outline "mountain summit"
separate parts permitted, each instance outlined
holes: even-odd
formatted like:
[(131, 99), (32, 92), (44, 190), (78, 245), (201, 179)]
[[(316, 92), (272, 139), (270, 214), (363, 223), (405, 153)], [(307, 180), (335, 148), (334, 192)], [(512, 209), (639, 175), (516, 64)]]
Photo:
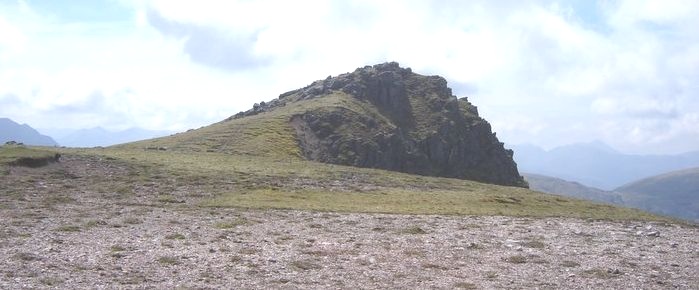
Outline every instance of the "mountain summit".
[(14, 141), (24, 143), (28, 145), (47, 146), (57, 146), (58, 144), (51, 137), (43, 135), (25, 123), (21, 125), (8, 118), (0, 118), (0, 145), (1, 145), (9, 141)]
[(392, 62), (359, 68), (352, 72), (314, 82), (306, 87), (281, 94), (277, 99), (257, 104), (250, 110), (242, 112), (214, 125), (174, 136), (179, 141), (170, 144), (154, 142), (149, 146), (170, 146), (200, 150), (273, 156), (294, 155), (309, 160), (335, 164), (383, 169), (423, 175), (468, 179), (495, 184), (526, 187), (526, 183), (520, 175), (512, 158), (512, 150), (506, 150), (491, 129), (490, 124), (479, 116), (477, 109), (467, 99), (454, 97), (445, 79), (439, 76), (425, 76), (414, 73), (408, 68), (401, 68), (398, 63)]

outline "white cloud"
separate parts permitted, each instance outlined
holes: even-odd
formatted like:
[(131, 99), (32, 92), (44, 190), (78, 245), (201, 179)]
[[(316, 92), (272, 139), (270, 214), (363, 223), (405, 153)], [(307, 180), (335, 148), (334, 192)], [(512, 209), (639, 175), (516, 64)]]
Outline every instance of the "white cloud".
[(688, 0), (675, 0), (671, 1), (655, 0), (621, 0), (617, 8), (610, 11), (610, 23), (619, 29), (635, 29), (639, 25), (655, 25), (655, 28), (660, 28), (664, 25), (683, 25), (689, 22), (698, 22), (696, 16), (699, 11), (696, 1)]
[[(103, 96), (100, 112), (75, 114), (71, 121), (79, 125), (82, 117), (98, 125), (117, 127), (137, 125), (150, 128), (184, 129), (218, 121), (250, 106), (329, 75), (336, 75), (364, 65), (395, 60), (419, 73), (443, 75), (458, 93), (467, 93), (505, 142), (536, 143), (544, 146), (602, 139), (616, 146), (636, 150), (660, 151), (673, 145), (672, 151), (699, 149), (696, 127), (691, 124), (699, 110), (699, 90), (694, 82), (699, 76), (699, 17), (699, 1), (602, 1), (598, 2), (530, 1), (455, 1), (451, 2), (405, 1), (155, 1), (120, 0), (133, 11), (121, 23), (64, 23), (33, 11), (34, 2), (0, 6), (0, 102), (17, 104), (0, 108), (0, 113), (12, 117), (35, 116), (23, 121), (42, 127), (55, 123), (59, 109), (91, 104), (96, 91)], [(684, 136), (688, 142), (675, 146)]]
[(9, 61), (9, 56), (15, 54), (25, 48), (26, 37), (21, 31), (21, 30), (14, 26), (6, 20), (0, 14), (0, 56), (4, 56), (4, 58), (0, 59), (4, 62)]

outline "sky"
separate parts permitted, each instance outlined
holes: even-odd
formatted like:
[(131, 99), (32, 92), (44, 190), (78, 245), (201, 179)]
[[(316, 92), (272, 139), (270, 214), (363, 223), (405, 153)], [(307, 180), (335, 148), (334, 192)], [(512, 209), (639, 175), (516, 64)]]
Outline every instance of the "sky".
[(324, 1), (204, 0), (194, 1), (84, 0), (64, 1), (42, 0), (0, 0), (0, 115), (37, 128), (88, 128), (99, 126), (117, 131), (131, 127), (181, 131), (214, 123), (292, 89), (367, 65), (394, 60), (420, 74), (445, 76), (455, 95), (469, 98), (505, 144), (531, 144), (546, 148), (578, 142), (600, 140), (623, 152), (645, 154), (675, 154), (699, 149), (699, 1), (663, 0), (596, 1), (590, 0), (554, 1), (481, 0), (465, 1), (358, 0), (354, 1)]

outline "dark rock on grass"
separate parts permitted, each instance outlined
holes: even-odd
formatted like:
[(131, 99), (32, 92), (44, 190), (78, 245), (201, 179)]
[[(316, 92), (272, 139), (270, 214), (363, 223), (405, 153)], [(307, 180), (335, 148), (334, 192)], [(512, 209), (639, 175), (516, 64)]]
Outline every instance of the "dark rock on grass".
[(46, 166), (52, 163), (59, 162), (61, 156), (58, 152), (52, 156), (32, 157), (21, 157), (16, 160), (9, 163), (10, 166), (17, 166), (35, 168)]

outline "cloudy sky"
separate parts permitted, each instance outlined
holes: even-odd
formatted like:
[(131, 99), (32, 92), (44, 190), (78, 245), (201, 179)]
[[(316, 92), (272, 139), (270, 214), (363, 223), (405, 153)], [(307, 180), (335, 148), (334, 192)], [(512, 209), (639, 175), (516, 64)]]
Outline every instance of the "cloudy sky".
[(115, 130), (135, 126), (151, 129), (184, 130), (210, 124), (318, 79), (350, 71), (365, 65), (394, 60), (418, 73), (444, 75), (457, 96), (467, 96), (479, 109), (481, 115), (491, 122), (500, 140), (512, 144), (530, 143), (547, 148), (570, 143), (601, 140), (622, 151), (638, 153), (676, 153), (699, 149), (699, 1), (602, 1), (584, 0), (562, 1), (373, 1), (189, 1), (85, 0), (63, 1), (41, 0), (0, 0), (0, 115), (39, 128), (82, 128), (100, 126)]

